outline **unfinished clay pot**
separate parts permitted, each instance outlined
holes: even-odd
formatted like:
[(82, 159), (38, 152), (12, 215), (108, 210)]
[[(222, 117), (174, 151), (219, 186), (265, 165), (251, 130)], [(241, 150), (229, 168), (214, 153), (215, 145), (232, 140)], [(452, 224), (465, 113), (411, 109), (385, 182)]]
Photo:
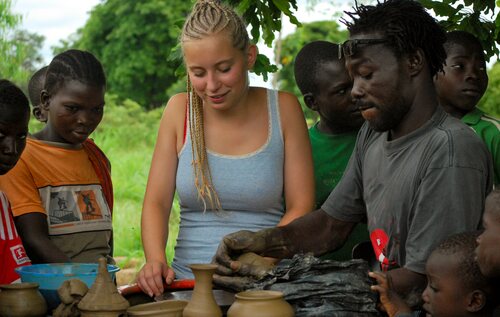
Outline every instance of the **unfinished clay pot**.
[(227, 317), (252, 317), (256, 316), (263, 317), (294, 317), (294, 311), (291, 305), (284, 300), (283, 293), (277, 291), (263, 290), (259, 290), (255, 291), (246, 291), (235, 294), (235, 301), (228, 310)]
[(212, 290), (212, 285), (213, 275), (216, 269), (217, 265), (213, 264), (193, 264), (188, 267), (190, 267), (195, 277), (195, 285), (191, 299), (183, 312), (183, 317), (222, 317), (222, 312), (215, 300)]
[(130, 307), (127, 311), (127, 315), (130, 317), (138, 316), (159, 317), (183, 317), (183, 311), (186, 306), (188, 302), (183, 300), (169, 300), (167, 301), (163, 301), (157, 302), (138, 305)]
[(36, 283), (20, 283), (14, 284), (0, 285), (0, 317), (42, 317), (46, 316), (47, 310), (47, 305), (44, 298), (38, 290), (39, 285)]
[(78, 279), (70, 279), (63, 282), (57, 291), (58, 295), (61, 300), (62, 304), (66, 304), (69, 305), (75, 301), (79, 301), (85, 296), (88, 291), (88, 287), (85, 283)]
[(94, 283), (86, 294), (79, 303), (77, 307), (81, 312), (81, 317), (114, 317), (123, 316), (129, 306), (128, 301), (118, 293), (118, 291), (107, 270), (107, 263), (105, 258), (100, 258), (99, 260), (98, 273)]
[(77, 307), (78, 304), (88, 291), (88, 287), (84, 282), (79, 279), (70, 279), (63, 282), (59, 288), (57, 292), (61, 301), (61, 302), (57, 307), (52, 313), (52, 317), (80, 317), (80, 312)]

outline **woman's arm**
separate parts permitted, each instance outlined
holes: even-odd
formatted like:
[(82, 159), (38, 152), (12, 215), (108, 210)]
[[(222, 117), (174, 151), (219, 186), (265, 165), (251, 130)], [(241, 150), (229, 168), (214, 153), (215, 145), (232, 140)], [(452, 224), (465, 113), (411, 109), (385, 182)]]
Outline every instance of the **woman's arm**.
[(278, 226), (285, 225), (313, 210), (314, 206), (314, 197), (315, 193), (314, 184), (314, 175), (312, 153), (305, 118), (297, 98), (291, 94), (283, 92), (279, 92), (279, 98), (281, 121), (284, 143), (284, 188), (286, 211)]
[(174, 280), (174, 271), (168, 267), (165, 252), (168, 235), (168, 224), (174, 196), (178, 158), (177, 154), (182, 146), (183, 138), (183, 129), (186, 106), (186, 94), (178, 94), (170, 99), (163, 114), (153, 155), (146, 189), (141, 220), (141, 230), (143, 246), (146, 259), (146, 263), (138, 275), (138, 285), (151, 296), (163, 293), (163, 280), (169, 284)]

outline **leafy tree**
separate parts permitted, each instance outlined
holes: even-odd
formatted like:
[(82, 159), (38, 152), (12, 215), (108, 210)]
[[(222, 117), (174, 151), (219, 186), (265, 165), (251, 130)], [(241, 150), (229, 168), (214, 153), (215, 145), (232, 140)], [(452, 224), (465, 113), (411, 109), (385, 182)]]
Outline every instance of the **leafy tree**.
[[(297, 26), (301, 25), (292, 12), (298, 9), (296, 0), (229, 0), (228, 3), (232, 6), (236, 7), (238, 12), (241, 14), (250, 27), (250, 32), (254, 43), (256, 43), (262, 38), (267, 46), (270, 48), (275, 38), (275, 32), (281, 31), (282, 25), (282, 17), (285, 16), (289, 18), (290, 22)], [(268, 58), (262, 54), (259, 54), (253, 70), (256, 74), (261, 75), (267, 80), (268, 73), (277, 71), (276, 66), (271, 64)]]
[(122, 98), (130, 98), (147, 107), (156, 107), (164, 104), (166, 97), (166, 90), (177, 78), (174, 73), (176, 66), (166, 60), (170, 51), (176, 45), (179, 32), (178, 22), (186, 16), (191, 6), (189, 1), (175, 0), (166, 1), (160, 0), (128, 1), (109, 0), (101, 3), (94, 7), (87, 22), (77, 35), (76, 43), (64, 43), (64, 48), (75, 47), (88, 50), (95, 54), (102, 62), (106, 70), (108, 81), (108, 89)]
[[(341, 43), (347, 39), (348, 35), (347, 31), (343, 30), (339, 30), (339, 25), (334, 21), (315, 21), (317, 22), (305, 23), (293, 33), (285, 37), (282, 41), (280, 59), (278, 63), (279, 69), (277, 75), (280, 89), (282, 89), (293, 93), (297, 96), (301, 96), (301, 92), (296, 85), (294, 75), (294, 58), (302, 47), (311, 41), (320, 40), (330, 41), (336, 43)], [(312, 120), (316, 120), (317, 116), (316, 112), (312, 111), (303, 104), (302, 98), (299, 98), (307, 119)]]
[(495, 0), (465, 0), (461, 1), (455, 0), (419, 0), (425, 7), (434, 11), (444, 28), (448, 30), (462, 30), (467, 31), (477, 36), (482, 43), (486, 51), (488, 57), (497, 56), (498, 58), (500, 52), (497, 46), (500, 44), (500, 16), (496, 7)]
[(0, 0), (0, 77), (9, 79), (26, 91), (27, 83), (31, 75), (37, 68), (42, 59), (39, 51), (45, 38), (42, 36), (19, 29), (22, 16), (12, 13), (11, 0)]

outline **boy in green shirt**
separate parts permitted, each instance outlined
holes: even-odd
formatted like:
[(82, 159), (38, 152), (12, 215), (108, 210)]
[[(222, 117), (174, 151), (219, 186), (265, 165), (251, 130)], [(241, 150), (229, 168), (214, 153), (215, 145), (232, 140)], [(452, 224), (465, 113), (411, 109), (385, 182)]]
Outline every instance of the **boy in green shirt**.
[[(345, 68), (344, 60), (338, 58), (338, 45), (330, 42), (322, 41), (314, 41), (304, 46), (299, 52), (295, 59), (294, 71), (296, 83), (303, 95), (305, 104), (312, 110), (318, 112), (320, 120), (309, 129), (314, 165), (316, 197), (316, 208), (320, 208), (342, 177), (355, 145), (358, 131), (364, 121), (358, 109), (351, 99), (352, 82)], [(358, 224), (354, 229), (345, 245), (340, 249), (328, 255), (328, 258), (338, 260), (351, 260), (351, 250), (357, 243), (370, 240), (366, 224)]]
[(500, 183), (500, 120), (486, 114), (476, 107), (487, 87), (488, 81), (484, 51), (482, 45), (474, 35), (464, 31), (453, 31), (447, 33), (447, 39), (444, 45), (447, 55), (446, 64), (443, 72), (438, 72), (435, 79), (435, 85), (440, 104), (449, 114), (459, 119), (473, 129), (486, 144), (493, 158), (494, 172), (494, 183), (497, 188)]

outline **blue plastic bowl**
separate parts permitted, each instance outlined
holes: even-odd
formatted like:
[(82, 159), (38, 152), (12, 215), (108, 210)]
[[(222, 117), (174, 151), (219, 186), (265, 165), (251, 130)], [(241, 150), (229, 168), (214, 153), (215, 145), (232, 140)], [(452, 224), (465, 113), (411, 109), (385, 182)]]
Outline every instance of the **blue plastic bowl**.
[[(16, 269), (16, 271), (20, 276), (22, 282), (29, 282), (38, 283), (40, 292), (46, 300), (49, 312), (60, 304), (60, 300), (56, 290), (62, 285), (62, 283), (66, 280), (77, 278), (82, 281), (90, 288), (94, 282), (97, 275), (98, 267), (98, 263), (52, 263), (48, 264), (35, 264), (27, 266), (23, 266)], [(121, 269), (114, 265), (107, 265), (108, 271), (113, 281), (115, 280), (115, 273)]]

